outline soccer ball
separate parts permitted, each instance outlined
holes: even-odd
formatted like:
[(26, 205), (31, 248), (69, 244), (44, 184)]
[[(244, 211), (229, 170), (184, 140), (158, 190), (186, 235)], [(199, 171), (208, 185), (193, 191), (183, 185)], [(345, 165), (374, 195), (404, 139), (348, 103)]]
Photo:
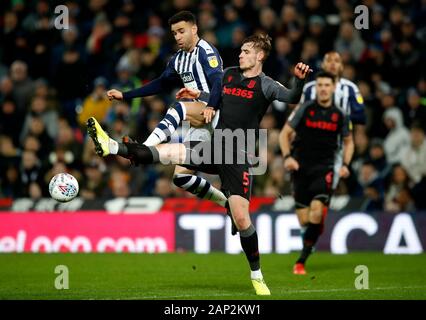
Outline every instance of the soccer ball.
[(59, 173), (52, 178), (49, 184), (49, 192), (52, 198), (58, 201), (63, 202), (67, 202), (75, 198), (79, 191), (79, 186), (78, 182), (75, 177), (70, 174), (66, 173)]

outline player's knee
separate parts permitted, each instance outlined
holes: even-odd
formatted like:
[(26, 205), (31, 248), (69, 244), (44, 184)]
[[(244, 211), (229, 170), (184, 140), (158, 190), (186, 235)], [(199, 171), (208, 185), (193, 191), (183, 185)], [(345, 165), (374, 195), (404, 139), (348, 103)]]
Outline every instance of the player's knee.
[(306, 226), (309, 222), (309, 216), (307, 215), (305, 216), (299, 216), (299, 222), (301, 226)]
[(204, 119), (202, 115), (189, 115), (188, 113), (186, 120), (189, 121), (192, 127), (200, 127), (204, 126)]
[(310, 209), (309, 222), (314, 223), (320, 223), (322, 219), (324, 204), (321, 200), (314, 200), (311, 202)]

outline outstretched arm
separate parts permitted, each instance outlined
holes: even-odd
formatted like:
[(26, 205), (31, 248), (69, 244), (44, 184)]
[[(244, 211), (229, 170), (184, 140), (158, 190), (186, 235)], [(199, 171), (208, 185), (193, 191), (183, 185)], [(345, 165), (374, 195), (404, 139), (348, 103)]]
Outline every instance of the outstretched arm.
[(107, 95), (110, 100), (114, 99), (121, 100), (125, 99), (126, 100), (132, 99), (138, 97), (142, 97), (154, 95), (162, 92), (162, 91), (170, 89), (174, 85), (180, 85), (181, 80), (178, 75), (173, 68), (171, 62), (174, 60), (171, 60), (168, 64), (165, 71), (163, 72), (159, 78), (153, 80), (147, 84), (139, 88), (125, 92), (121, 92), (118, 90), (114, 89), (107, 91)]
[(294, 72), (295, 78), (291, 90), (280, 83), (271, 79), (272, 78), (266, 77), (264, 78), (265, 84), (264, 89), (264, 93), (267, 99), (271, 101), (276, 100), (283, 102), (290, 103), (294, 104), (299, 102), (301, 97), (306, 76), (313, 70), (309, 66), (303, 63), (299, 62), (296, 66)]

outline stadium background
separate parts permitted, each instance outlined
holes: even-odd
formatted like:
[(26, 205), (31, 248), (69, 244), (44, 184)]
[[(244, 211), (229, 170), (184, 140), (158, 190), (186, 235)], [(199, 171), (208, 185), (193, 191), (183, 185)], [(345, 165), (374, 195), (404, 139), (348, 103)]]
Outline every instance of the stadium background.
[[(187, 193), (173, 187), (170, 181), (172, 167), (154, 166), (130, 168), (127, 162), (112, 157), (104, 161), (94, 155), (92, 146), (85, 133), (85, 120), (92, 115), (97, 116), (116, 139), (127, 133), (142, 142), (174, 99), (171, 93), (132, 101), (130, 105), (108, 101), (103, 94), (106, 88), (125, 90), (137, 87), (159, 75), (168, 59), (176, 49), (167, 25), (167, 18), (180, 9), (188, 9), (196, 13), (199, 21), (200, 36), (216, 45), (221, 53), (225, 66), (236, 65), (241, 39), (254, 32), (265, 31), (274, 38), (274, 50), (265, 67), (265, 73), (287, 84), (291, 68), (300, 59), (318, 71), (324, 52), (335, 49), (341, 53), (345, 64), (344, 76), (358, 84), (365, 101), (368, 122), (365, 135), (362, 131), (355, 136), (356, 152), (352, 166), (352, 177), (340, 186), (338, 193), (355, 197), (364, 196), (363, 209), (395, 211), (425, 209), (425, 202), (417, 195), (426, 193), (425, 182), (426, 169), (424, 137), (421, 137), (419, 157), (415, 166), (409, 166), (403, 161), (414, 151), (410, 149), (410, 126), (417, 121), (425, 128), (426, 123), (424, 66), (421, 62), (425, 57), (425, 3), (415, 1), (335, 1), (324, 6), (319, 0), (297, 1), (253, 1), (235, 0), (223, 5), (218, 2), (181, 0), (171, 1), (64, 1), (70, 12), (70, 30), (54, 29), (54, 8), (58, 1), (2, 1), (1, 32), (0, 98), (1, 104), (1, 197), (12, 198), (28, 197), (34, 199), (48, 196), (47, 183), (54, 173), (68, 171), (81, 182), (80, 196), (85, 199), (138, 196), (187, 197)], [(288, 174), (284, 172), (277, 141), (278, 133), (287, 115), (282, 105), (270, 109), (262, 122), (262, 127), (269, 129), (268, 173), (255, 179), (254, 195), (273, 197), (290, 194)], [(356, 30), (352, 24), (356, 4), (366, 4), (370, 9), (369, 30)], [(390, 131), (382, 120), (385, 113), (396, 120), (397, 127)], [(212, 177), (217, 186), (221, 182)]]
[[(230, 226), (223, 209), (207, 201), (200, 201), (171, 184), (173, 167), (157, 166), (131, 167), (127, 160), (112, 156), (104, 160), (94, 154), (91, 140), (86, 136), (84, 124), (88, 116), (96, 116), (116, 139), (128, 134), (142, 142), (159, 121), (174, 98), (174, 92), (135, 100), (130, 103), (107, 101), (105, 89), (116, 88), (123, 91), (138, 87), (157, 77), (176, 48), (166, 20), (179, 10), (188, 9), (197, 14), (200, 36), (218, 47), (226, 67), (237, 64), (240, 44), (244, 37), (258, 31), (266, 32), (273, 37), (273, 50), (264, 67), (265, 73), (287, 85), (294, 64), (301, 60), (317, 71), (325, 51), (336, 50), (341, 53), (345, 66), (343, 76), (355, 82), (363, 95), (367, 114), (366, 130), (357, 131), (355, 138), (356, 151), (351, 166), (351, 177), (340, 184), (318, 249), (340, 254), (355, 250), (370, 250), (388, 253), (422, 253), (426, 244), (426, 141), (422, 130), (409, 131), (412, 126), (426, 129), (426, 81), (425, 77), (426, 1), (397, 0), (393, 1), (323, 1), (317, 0), (295, 1), (251, 0), (213, 1), (176, 0), (172, 1), (101, 0), (79, 1), (31, 1), (13, 0), (0, 2), (0, 252), (78, 252), (187, 252), (206, 253), (212, 251), (239, 252), (239, 240), (230, 236)], [(261, 251), (265, 253), (290, 253), (302, 248), (291, 195), (289, 175), (285, 173), (278, 145), (278, 134), (292, 106), (273, 103), (260, 125), (268, 130), (268, 172), (255, 178), (254, 197), (251, 210), (259, 235)], [(47, 185), (51, 177), (58, 172), (70, 172), (80, 183), (79, 198), (62, 205), (49, 198)], [(67, 5), (70, 14), (68, 31), (54, 29), (54, 7), (61, 4)], [(355, 6), (361, 4), (369, 8), (369, 29), (356, 31), (353, 24)], [(13, 262), (8, 268), (8, 257), (3, 255), (4, 275), (15, 270)], [(396, 126), (391, 129), (384, 118), (392, 118)], [(214, 176), (207, 178), (220, 188), (220, 181)], [(6, 284), (0, 295), (9, 298)]]

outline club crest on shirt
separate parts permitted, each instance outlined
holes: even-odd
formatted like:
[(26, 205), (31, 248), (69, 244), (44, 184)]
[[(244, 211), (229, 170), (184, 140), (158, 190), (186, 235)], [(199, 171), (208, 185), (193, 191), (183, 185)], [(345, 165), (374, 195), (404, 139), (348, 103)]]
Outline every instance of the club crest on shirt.
[(208, 58), (208, 62), (210, 66), (210, 67), (215, 68), (219, 65), (219, 63), (217, 58), (214, 54), (213, 56), (209, 56)]
[(254, 80), (250, 80), (250, 81), (247, 86), (247, 87), (251, 89), (254, 88), (254, 87), (256, 83), (256, 81)]

